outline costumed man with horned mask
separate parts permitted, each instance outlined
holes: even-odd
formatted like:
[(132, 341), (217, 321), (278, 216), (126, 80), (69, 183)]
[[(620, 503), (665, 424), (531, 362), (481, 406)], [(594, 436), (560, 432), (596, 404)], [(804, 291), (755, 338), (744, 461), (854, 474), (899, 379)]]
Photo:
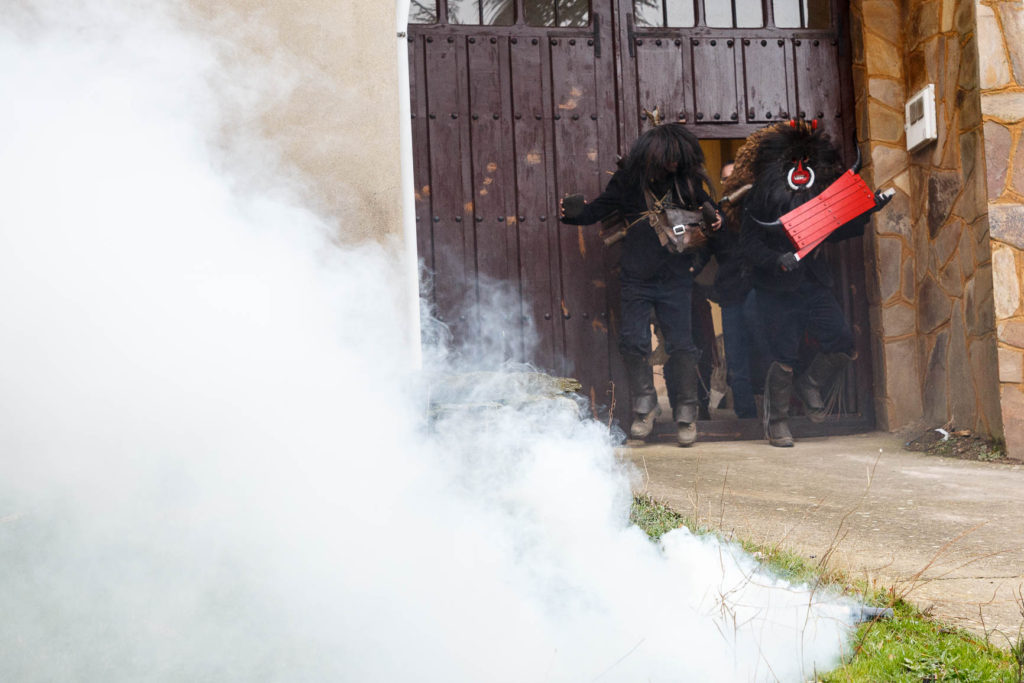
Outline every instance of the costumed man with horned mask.
[[(736, 167), (723, 192), (728, 195), (749, 186), (742, 198), (741, 251), (751, 271), (759, 312), (772, 360), (767, 376), (765, 390), (765, 433), (772, 446), (787, 447), (794, 445), (788, 422), (790, 398), (795, 388), (811, 421), (823, 422), (837, 394), (832, 392), (855, 353), (852, 332), (832, 291), (834, 280), (820, 244), (824, 241), (834, 242), (862, 235), (870, 214), (888, 203), (892, 193), (872, 193), (857, 175), (860, 159), (849, 172), (842, 166), (838, 150), (814, 122), (792, 121), (771, 126), (752, 135), (737, 154)], [(818, 342), (818, 354), (794, 381), (800, 343), (806, 332)]]
[(619, 347), (627, 370), (633, 415), (629, 436), (640, 440), (649, 437), (660, 412), (649, 357), (651, 350), (651, 309), (660, 325), (669, 358), (663, 369), (680, 446), (691, 446), (695, 441), (698, 410), (698, 352), (691, 335), (691, 299), (694, 275), (707, 259), (707, 249), (692, 242), (705, 240), (703, 230), (719, 228), (721, 220), (710, 201), (711, 184), (704, 168), (704, 155), (696, 138), (681, 123), (658, 124), (653, 116), (656, 125), (638, 138), (600, 196), (587, 204), (579, 194), (560, 200), (560, 219), (572, 225), (589, 225), (617, 214), (625, 224), (616, 234), (621, 238), (621, 301)]

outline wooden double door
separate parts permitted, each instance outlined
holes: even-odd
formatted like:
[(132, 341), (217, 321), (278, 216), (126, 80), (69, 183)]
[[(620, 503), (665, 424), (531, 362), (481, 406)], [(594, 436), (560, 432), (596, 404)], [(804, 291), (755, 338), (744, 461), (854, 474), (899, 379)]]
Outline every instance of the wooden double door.
[[(650, 124), (643, 111), (658, 108), (666, 120), (682, 119), (701, 140), (742, 138), (769, 123), (794, 117), (818, 118), (852, 161), (854, 130), (845, 0), (414, 0), (409, 33), (418, 249), (430, 275), (425, 292), (456, 341), (486, 339), (509, 360), (531, 363), (543, 371), (580, 379), (599, 416), (615, 404), (617, 417), (626, 417), (627, 387), (617, 347), (617, 252), (604, 246), (596, 227), (564, 226), (557, 221), (557, 198), (571, 192), (596, 197), (636, 136)], [(846, 432), (873, 427), (862, 252), (857, 239), (830, 253), (839, 275), (837, 293), (854, 325), (860, 357), (848, 382), (844, 416), (829, 428)], [(759, 427), (726, 420), (700, 425), (705, 437), (758, 436)]]

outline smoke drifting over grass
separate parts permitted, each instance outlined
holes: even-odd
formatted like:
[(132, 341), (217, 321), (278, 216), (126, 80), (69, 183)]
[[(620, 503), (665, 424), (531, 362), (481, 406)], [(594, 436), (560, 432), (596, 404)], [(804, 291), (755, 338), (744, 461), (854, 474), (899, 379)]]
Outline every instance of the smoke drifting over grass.
[[(247, 194), (210, 143), (219, 127), (225, 68), (212, 44), (178, 28), (186, 12), (172, 5), (92, 3), (91, 7), (17, 4), (0, 19), (0, 92), (15, 94), (0, 111), (0, 350), (0, 681), (483, 681), (794, 680), (832, 663), (843, 648), (850, 610), (840, 602), (774, 581), (738, 551), (676, 530), (658, 548), (628, 522), (629, 474), (615, 458), (607, 431), (564, 404), (508, 401), (495, 409), (446, 413), (428, 426), (423, 376), (459, 369), (437, 367), (415, 376), (404, 361), (398, 252), (381, 245), (336, 247), (331, 223), (288, 199), (288, 189)], [(254, 143), (244, 158), (276, 168), (272, 147)], [(486, 390), (515, 400), (513, 382), (500, 376)]]

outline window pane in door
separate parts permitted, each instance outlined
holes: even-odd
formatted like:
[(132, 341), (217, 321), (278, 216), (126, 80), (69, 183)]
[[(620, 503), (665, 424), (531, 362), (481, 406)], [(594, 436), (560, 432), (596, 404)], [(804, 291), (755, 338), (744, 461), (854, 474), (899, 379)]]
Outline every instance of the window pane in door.
[(633, 0), (634, 16), (635, 25), (638, 27), (661, 27), (665, 25), (663, 0)]
[(514, 25), (514, 0), (448, 0), (448, 22), (452, 24), (475, 25)]
[(667, 20), (666, 25), (672, 27), (691, 27), (695, 25), (694, 5), (693, 0), (666, 0)]
[(764, 23), (762, 0), (734, 0), (736, 11), (736, 26), (745, 28), (752, 27), (762, 27)]
[(733, 27), (732, 3), (728, 0), (705, 0), (704, 4), (706, 25), (714, 27)]
[(802, 28), (825, 29), (831, 26), (830, 0), (773, 0), (775, 23), (777, 27), (792, 28)]
[(430, 24), (437, 23), (437, 0), (411, 0), (410, 5), (409, 24)]
[(528, 25), (535, 26), (581, 27), (589, 25), (589, 0), (524, 0), (524, 6), (525, 20)]

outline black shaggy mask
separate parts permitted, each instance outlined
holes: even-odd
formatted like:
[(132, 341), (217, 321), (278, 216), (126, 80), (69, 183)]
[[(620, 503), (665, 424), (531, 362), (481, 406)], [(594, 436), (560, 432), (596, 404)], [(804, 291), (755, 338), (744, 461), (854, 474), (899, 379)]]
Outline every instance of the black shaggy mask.
[(814, 123), (799, 121), (773, 125), (756, 136), (755, 147), (751, 150), (745, 174), (753, 186), (744, 200), (744, 208), (761, 221), (773, 221), (821, 193), (845, 171), (838, 150), (831, 141)]

